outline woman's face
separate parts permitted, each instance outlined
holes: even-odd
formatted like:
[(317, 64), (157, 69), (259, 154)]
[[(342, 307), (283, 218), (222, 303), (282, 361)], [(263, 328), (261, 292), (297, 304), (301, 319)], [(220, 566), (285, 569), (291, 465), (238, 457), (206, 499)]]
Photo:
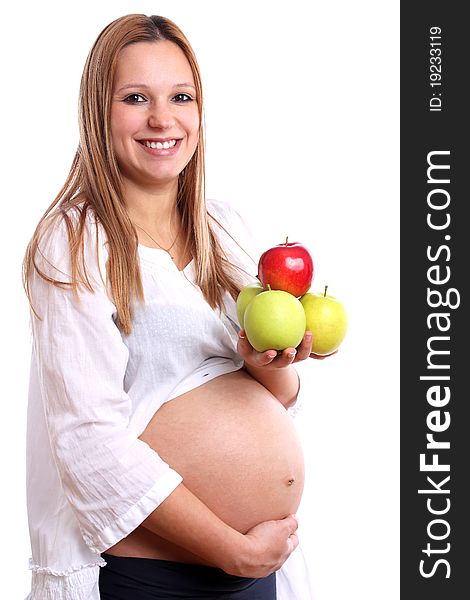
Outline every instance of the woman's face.
[(153, 42), (139, 42), (126, 47), (119, 53), (113, 89), (111, 116), (111, 137), (120, 170), (123, 176), (139, 186), (152, 187), (173, 184), (192, 156), (198, 142), (199, 119), (195, 83), (190, 65), (181, 49), (174, 43), (167, 41)]

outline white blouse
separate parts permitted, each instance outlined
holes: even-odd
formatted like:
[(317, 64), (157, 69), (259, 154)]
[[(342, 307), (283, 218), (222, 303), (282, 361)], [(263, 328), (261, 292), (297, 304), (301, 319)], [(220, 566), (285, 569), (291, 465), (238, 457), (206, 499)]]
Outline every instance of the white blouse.
[[(31, 314), (33, 344), (29, 394), (27, 438), (27, 496), (31, 549), (32, 588), (27, 600), (99, 600), (98, 579), (99, 567), (105, 564), (100, 554), (133, 531), (182, 482), (182, 477), (160, 458), (156, 452), (138, 438), (154, 414), (163, 403), (218, 376), (241, 368), (243, 363), (236, 350), (238, 328), (235, 301), (226, 293), (225, 311), (214, 310), (208, 305), (196, 283), (193, 262), (180, 272), (165, 251), (138, 245), (145, 304), (136, 306), (132, 334), (123, 336), (116, 324), (116, 309), (105, 290), (106, 239), (101, 226), (96, 226), (91, 212), (87, 218), (85, 233), (85, 254), (87, 270), (95, 292), (82, 291), (78, 298), (70, 289), (51, 286), (35, 273), (31, 282), (32, 302), (41, 319)], [(242, 268), (241, 285), (254, 280), (259, 253), (253, 249), (253, 239), (240, 216), (226, 203), (208, 200), (208, 211), (220, 221), (247, 252), (243, 251), (221, 228), (215, 228), (229, 260)], [(70, 263), (66, 230), (63, 224), (52, 229), (41, 245), (42, 257), (37, 265), (55, 279), (70, 281)], [(95, 241), (98, 234), (98, 257)]]

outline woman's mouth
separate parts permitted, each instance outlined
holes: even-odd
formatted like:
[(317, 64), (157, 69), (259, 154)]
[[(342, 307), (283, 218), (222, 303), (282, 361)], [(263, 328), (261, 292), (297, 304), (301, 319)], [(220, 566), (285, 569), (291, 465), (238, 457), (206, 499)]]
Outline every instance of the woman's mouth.
[(137, 140), (144, 150), (154, 156), (171, 156), (175, 154), (178, 150), (181, 143), (181, 139), (172, 138), (172, 139), (161, 140), (147, 139)]

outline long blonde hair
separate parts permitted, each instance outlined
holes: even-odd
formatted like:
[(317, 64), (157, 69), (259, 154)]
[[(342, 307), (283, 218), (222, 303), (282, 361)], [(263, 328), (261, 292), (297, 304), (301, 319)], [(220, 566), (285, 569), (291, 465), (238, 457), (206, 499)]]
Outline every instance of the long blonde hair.
[[(93, 293), (86, 271), (84, 252), (84, 230), (88, 211), (93, 210), (97, 222), (104, 228), (108, 244), (107, 278), (117, 312), (119, 327), (126, 336), (132, 331), (133, 308), (135, 301), (144, 299), (143, 289), (137, 254), (138, 242), (137, 233), (128, 215), (121, 189), (121, 177), (111, 142), (110, 127), (111, 97), (118, 54), (126, 46), (139, 42), (172, 41), (183, 51), (193, 72), (199, 115), (199, 136), (196, 150), (178, 179), (177, 205), (183, 228), (186, 233), (185, 246), (194, 259), (197, 283), (211, 307), (223, 308), (223, 295), (226, 290), (234, 299), (240, 288), (232, 266), (227, 259), (211, 225), (205, 203), (203, 101), (200, 71), (195, 55), (185, 35), (172, 21), (164, 17), (130, 14), (114, 20), (100, 33), (88, 55), (82, 76), (79, 97), (79, 120), (80, 142), (67, 178), (61, 190), (40, 220), (26, 251), (23, 263), (23, 280), (26, 292), (31, 303), (30, 278), (34, 269), (41, 277), (53, 285), (71, 287), (76, 294), (80, 283)], [(71, 279), (68, 283), (51, 278), (38, 268), (35, 259), (45, 227), (58, 219), (63, 219), (67, 228), (70, 249)], [(69, 215), (78, 212), (78, 219), (73, 220)]]

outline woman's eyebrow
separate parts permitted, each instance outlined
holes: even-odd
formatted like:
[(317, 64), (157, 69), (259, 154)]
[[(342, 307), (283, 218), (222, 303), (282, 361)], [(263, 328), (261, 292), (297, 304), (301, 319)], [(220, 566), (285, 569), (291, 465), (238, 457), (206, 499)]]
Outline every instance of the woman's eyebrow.
[(175, 85), (174, 87), (180, 88), (181, 87), (190, 87), (194, 89), (194, 90), (196, 89), (194, 85), (192, 83), (186, 82), (184, 83), (180, 83)]
[[(148, 85), (141, 83), (131, 83), (123, 86), (117, 90), (117, 93), (122, 91), (126, 89), (135, 88), (146, 89), (150, 89)], [(173, 87), (176, 88), (185, 88), (190, 87), (195, 90), (196, 89), (194, 85), (193, 84), (188, 82), (183, 82), (185, 83), (179, 83), (174, 85)]]

